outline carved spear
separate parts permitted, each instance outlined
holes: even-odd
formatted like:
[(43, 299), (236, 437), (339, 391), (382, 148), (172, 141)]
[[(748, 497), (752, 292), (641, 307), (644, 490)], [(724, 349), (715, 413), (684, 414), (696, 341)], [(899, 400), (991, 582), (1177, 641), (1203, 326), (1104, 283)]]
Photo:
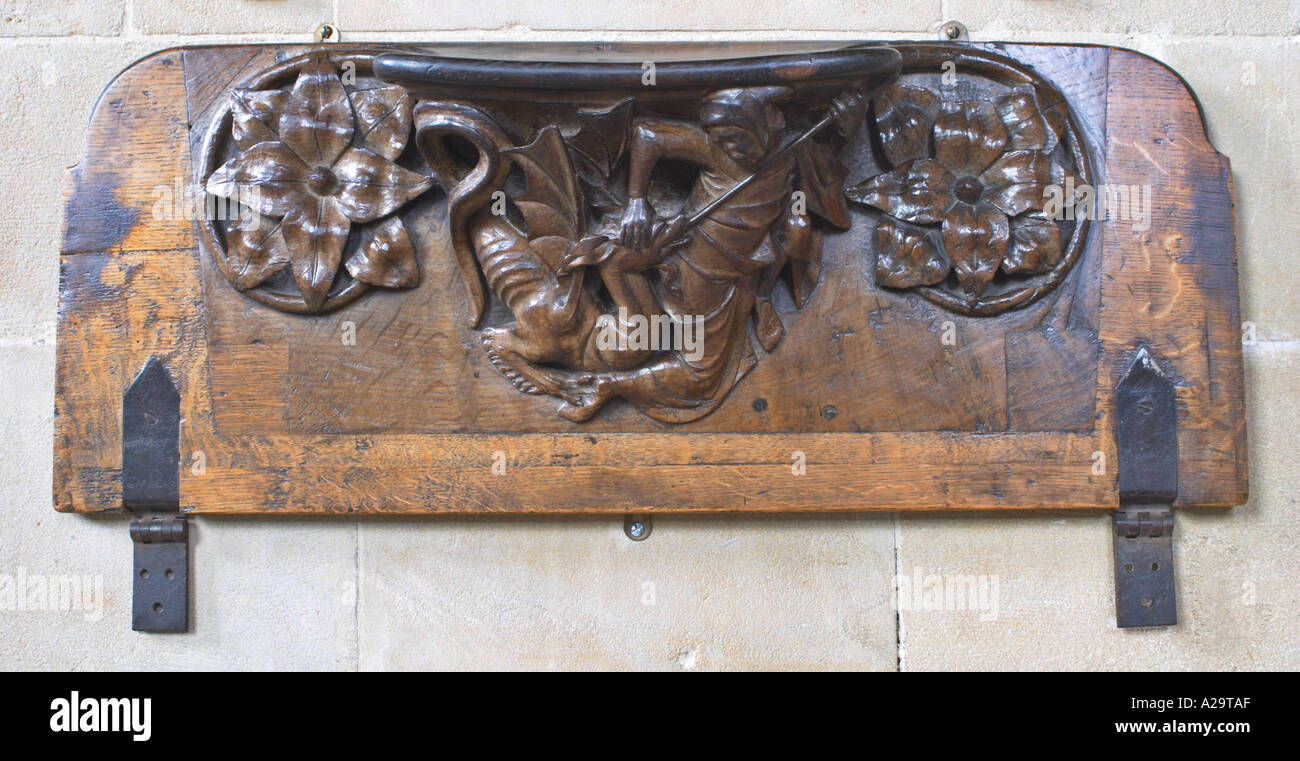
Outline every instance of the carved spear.
[(836, 121), (837, 111), (851, 114), (851, 123), (855, 122), (859, 116), (852, 111), (865, 105), (866, 100), (861, 91), (850, 91), (854, 97), (844, 99), (848, 104), (842, 103), (838, 97), (830, 112), (809, 129), (785, 144), (760, 165), (756, 170), (690, 216), (680, 231), (674, 231), (674, 237), (691, 229), (749, 185), (766, 170), (778, 161)]
[(828, 113), (822, 120), (794, 139), (786, 143), (766, 160), (752, 173), (744, 178), (689, 217), (679, 233), (683, 233), (697, 225), (712, 212), (724, 204), (750, 184), (767, 169), (789, 153), (834, 122), (834, 116)]

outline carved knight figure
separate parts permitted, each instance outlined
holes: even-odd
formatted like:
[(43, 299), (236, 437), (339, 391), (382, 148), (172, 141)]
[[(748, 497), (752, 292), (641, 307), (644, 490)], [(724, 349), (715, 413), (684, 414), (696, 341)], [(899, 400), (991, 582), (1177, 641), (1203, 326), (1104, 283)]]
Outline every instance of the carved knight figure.
[[(521, 392), (552, 395), (562, 400), (558, 414), (576, 422), (588, 420), (613, 399), (622, 398), (657, 421), (685, 423), (709, 414), (758, 361), (750, 337), (751, 318), (760, 346), (772, 352), (785, 332), (770, 296), (780, 274), (789, 269), (796, 306), (808, 300), (820, 274), (820, 240), (808, 212), (841, 229), (849, 225), (840, 187), (844, 175), (828, 143), (809, 139), (831, 123), (845, 136), (861, 125), (866, 107), (865, 92), (851, 88), (832, 101), (828, 118), (796, 137), (790, 136), (780, 103), (792, 92), (784, 86), (726, 88), (703, 96), (697, 122), (632, 115), (636, 104), (629, 98), (605, 110), (581, 112), (583, 131), (566, 139), (555, 125), (543, 128), (530, 145), (516, 147), (494, 119), (471, 105), (426, 101), (415, 109), (417, 145), (447, 193), (454, 245), (477, 326), (488, 302), (482, 283), (513, 313), (513, 324), (484, 328), (480, 337), (490, 360)], [(681, 214), (660, 218), (649, 200), (651, 174), (659, 160), (686, 162), (698, 170)], [(648, 324), (695, 325), (699, 351), (627, 340)], [(600, 193), (626, 155), (627, 190), (622, 208), (599, 219), (590, 211), (583, 192)], [(499, 202), (513, 162), (524, 174), (527, 190), (512, 199), (519, 213), (514, 219)], [(468, 171), (451, 155), (448, 134), (470, 142), (478, 151), (478, 162)]]

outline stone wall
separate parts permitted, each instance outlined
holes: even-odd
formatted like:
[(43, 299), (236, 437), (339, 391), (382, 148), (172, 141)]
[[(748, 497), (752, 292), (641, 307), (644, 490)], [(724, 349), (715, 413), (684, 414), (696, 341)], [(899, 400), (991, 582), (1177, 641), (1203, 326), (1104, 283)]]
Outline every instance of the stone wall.
[[(1300, 470), (1300, 214), (1296, 213), (1300, 95), (1300, 4), (1291, 0), (1180, 0), (956, 0), (902, 3), (891, 0), (659, 0), (599, 0), (470, 4), (443, 0), (97, 0), (75, 3), (0, 0), (0, 167), (0, 431), (0, 581), (33, 574), (101, 577), (103, 606), (96, 612), (0, 610), (0, 669), (212, 668), (391, 669), (402, 668), (891, 669), (1300, 669), (1298, 557)], [(1252, 500), (1233, 512), (1179, 512), (1177, 542), (1181, 624), (1165, 630), (1121, 631), (1114, 628), (1109, 516), (1088, 515), (658, 518), (650, 540), (632, 544), (615, 519), (397, 520), (200, 520), (194, 532), (194, 631), (184, 636), (149, 636), (130, 631), (130, 543), (124, 521), (55, 514), (50, 503), (54, 352), (63, 169), (79, 161), (94, 97), (115, 73), (146, 53), (176, 45), (306, 40), (321, 22), (334, 21), (349, 41), (648, 39), (933, 39), (943, 19), (963, 20), (975, 39), (1087, 42), (1135, 48), (1169, 63), (1187, 79), (1201, 99), (1213, 142), (1232, 159), (1236, 185), (1243, 319), (1253, 323), (1255, 341), (1246, 345)], [(983, 576), (988, 596), (982, 610), (934, 610), (892, 602), (897, 578)]]

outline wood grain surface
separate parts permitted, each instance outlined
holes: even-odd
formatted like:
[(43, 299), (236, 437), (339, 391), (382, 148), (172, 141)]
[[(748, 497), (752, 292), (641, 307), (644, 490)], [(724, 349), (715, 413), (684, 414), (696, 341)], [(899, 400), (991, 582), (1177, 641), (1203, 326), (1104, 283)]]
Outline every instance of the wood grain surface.
[[(1061, 90), (1096, 159), (1097, 183), (1152, 186), (1151, 228), (1137, 231), (1125, 220), (1094, 223), (1080, 260), (1059, 288), (1027, 307), (988, 317), (960, 316), (913, 295), (880, 288), (873, 280), (870, 223), (825, 237), (820, 285), (802, 310), (774, 295), (786, 336), (709, 416), (680, 425), (657, 422), (618, 402), (583, 424), (559, 418), (552, 397), (520, 394), (493, 369), (463, 317), (469, 306), (455, 271), (444, 196), (434, 193), (405, 220), (421, 256), (421, 283), (411, 291), (377, 291), (335, 312), (289, 315), (247, 299), (224, 278), (191, 219), (159, 218), (157, 187), (189, 184), (203, 171), (199, 153), (233, 86), (312, 46), (242, 46), (175, 49), (158, 53), (128, 68), (104, 91), (91, 116), (86, 157), (69, 175), (61, 266), (56, 388), (54, 496), (56, 510), (86, 512), (121, 510), (121, 394), (150, 356), (159, 356), (173, 375), (182, 397), (181, 509), (198, 513), (513, 513), (1019, 509), (1104, 508), (1117, 505), (1112, 389), (1137, 349), (1146, 346), (1178, 383), (1179, 505), (1231, 506), (1246, 500), (1247, 461), (1231, 180), (1229, 161), (1209, 144), (1196, 100), (1176, 73), (1142, 54), (1099, 46), (980, 45), (1029, 66)], [(865, 159), (849, 163), (851, 183), (878, 170)], [(339, 340), (346, 323), (356, 332), (355, 346)], [(951, 323), (955, 344), (939, 340)]]

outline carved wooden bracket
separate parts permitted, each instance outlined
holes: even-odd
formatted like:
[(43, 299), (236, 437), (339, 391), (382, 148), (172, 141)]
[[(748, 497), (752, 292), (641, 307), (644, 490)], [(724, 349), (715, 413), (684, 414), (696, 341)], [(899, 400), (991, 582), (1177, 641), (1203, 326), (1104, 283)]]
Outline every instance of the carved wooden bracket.
[(60, 510), (119, 508), (120, 388), (152, 356), (166, 364), (182, 396), (182, 456), (205, 455), (207, 473), (181, 471), (181, 507), (202, 511), (742, 510), (1083, 507), (1116, 505), (1113, 388), (1140, 347), (1160, 358), (1177, 384), (1180, 504), (1235, 504), (1245, 499), (1244, 419), (1228, 162), (1209, 145), (1193, 98), (1175, 74), (1138, 53), (1091, 46), (900, 42), (841, 47), (546, 49), (358, 45), (200, 47), (163, 52), (134, 66), (107, 90), (92, 119), (89, 155), (73, 173), (61, 281), (56, 498)]

